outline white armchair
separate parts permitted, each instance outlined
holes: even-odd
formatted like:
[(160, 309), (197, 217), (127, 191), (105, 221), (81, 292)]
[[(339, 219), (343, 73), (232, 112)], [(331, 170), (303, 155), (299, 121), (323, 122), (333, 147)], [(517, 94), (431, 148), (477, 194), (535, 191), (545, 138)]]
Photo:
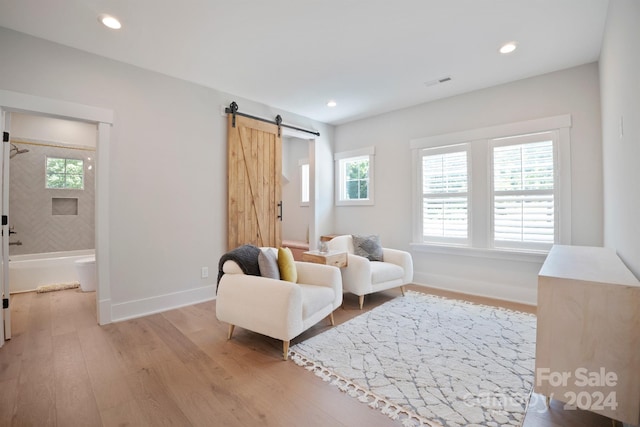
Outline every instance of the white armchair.
[(342, 235), (335, 237), (327, 243), (329, 250), (347, 251), (348, 263), (347, 267), (341, 268), (343, 290), (359, 296), (359, 308), (362, 309), (364, 301), (364, 296), (376, 292), (392, 288), (399, 287), (404, 296), (404, 285), (411, 283), (413, 279), (413, 267), (411, 255), (407, 252), (395, 249), (383, 248), (383, 261), (371, 261), (364, 257), (355, 255), (352, 235)]
[(283, 358), (287, 361), (290, 340), (328, 316), (332, 326), (334, 324), (333, 311), (342, 304), (343, 297), (341, 274), (337, 267), (301, 262), (295, 262), (298, 278), (297, 283), (244, 274), (238, 265), (233, 261), (226, 261), (222, 269), (225, 274), (221, 277), (218, 287), (216, 305), (216, 314), (218, 319), (229, 324), (228, 338), (231, 339), (235, 325), (283, 341)]

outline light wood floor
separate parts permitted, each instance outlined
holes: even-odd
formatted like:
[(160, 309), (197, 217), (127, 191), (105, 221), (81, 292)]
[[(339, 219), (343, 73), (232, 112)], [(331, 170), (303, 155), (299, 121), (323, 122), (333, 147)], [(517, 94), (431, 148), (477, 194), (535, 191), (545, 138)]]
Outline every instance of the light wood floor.
[[(402, 424), (353, 399), (291, 362), (281, 361), (281, 342), (238, 328), (230, 342), (226, 340), (227, 326), (215, 319), (215, 302), (209, 302), (101, 327), (95, 324), (95, 294), (72, 290), (40, 294), (28, 293), (12, 295), (13, 338), (0, 349), (0, 426), (160, 426), (398, 426)], [(611, 420), (581, 411), (563, 411), (561, 403), (553, 401), (550, 412), (530, 407), (523, 427), (610, 427)], [(344, 308), (335, 312), (336, 323), (341, 323), (361, 313), (355, 297), (346, 295)], [(366, 297), (365, 311), (400, 295), (397, 289)], [(467, 297), (472, 301), (532, 312), (532, 307)], [(294, 340), (293, 344), (329, 329), (328, 322), (322, 322)], [(456, 294), (427, 290), (440, 295), (462, 298)]]

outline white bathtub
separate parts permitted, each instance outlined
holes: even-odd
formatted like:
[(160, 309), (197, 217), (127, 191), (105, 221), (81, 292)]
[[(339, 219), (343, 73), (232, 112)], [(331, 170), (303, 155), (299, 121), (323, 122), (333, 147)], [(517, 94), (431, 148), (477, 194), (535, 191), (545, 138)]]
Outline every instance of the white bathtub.
[(21, 255), (14, 255), (10, 256), (9, 269), (9, 275), (10, 293), (26, 292), (35, 290), (38, 286), (59, 283), (65, 283), (78, 281), (78, 277), (75, 266), (76, 260), (90, 256), (95, 255), (95, 250), (92, 249), (88, 250), (82, 250)]

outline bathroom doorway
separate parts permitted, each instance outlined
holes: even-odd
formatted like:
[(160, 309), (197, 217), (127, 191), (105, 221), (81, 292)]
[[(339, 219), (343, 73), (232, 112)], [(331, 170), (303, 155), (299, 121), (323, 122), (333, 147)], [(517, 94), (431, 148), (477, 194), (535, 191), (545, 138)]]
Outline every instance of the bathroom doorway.
[(9, 202), (10, 256), (42, 254), (95, 249), (95, 157), (97, 129), (95, 124), (52, 118), (31, 114), (11, 113)]
[(85, 290), (95, 290), (95, 280), (78, 280), (76, 261), (85, 260), (95, 255), (95, 157), (97, 130), (96, 124), (23, 113), (11, 113), (9, 196), (9, 249), (10, 293), (66, 288), (80, 286)]
[[(3, 118), (10, 113), (22, 113), (94, 124), (97, 129), (97, 140), (95, 162), (95, 245), (97, 277), (97, 290), (96, 294), (97, 320), (98, 324), (106, 324), (111, 322), (111, 307), (109, 277), (109, 243), (108, 239), (109, 223), (109, 199), (108, 182), (109, 160), (109, 142), (111, 138), (111, 126), (113, 122), (113, 111), (101, 108), (3, 90), (0, 90), (0, 108)], [(5, 331), (10, 324), (9, 312), (10, 297), (8, 280), (2, 280), (4, 310), (2, 320)], [(8, 245), (9, 227), (8, 223), (2, 225), (3, 233), (3, 248), (2, 277), (8, 277)], [(6, 155), (2, 159), (10, 157), (10, 148), (8, 140), (3, 151)], [(10, 122), (3, 122), (1, 131), (10, 131)], [(1, 185), (8, 184), (8, 177), (3, 176)], [(4, 338), (10, 338), (10, 325), (8, 332)], [(3, 338), (0, 343), (0, 348), (4, 343)], [(3, 215), (8, 215), (8, 208), (7, 212), (3, 211)]]

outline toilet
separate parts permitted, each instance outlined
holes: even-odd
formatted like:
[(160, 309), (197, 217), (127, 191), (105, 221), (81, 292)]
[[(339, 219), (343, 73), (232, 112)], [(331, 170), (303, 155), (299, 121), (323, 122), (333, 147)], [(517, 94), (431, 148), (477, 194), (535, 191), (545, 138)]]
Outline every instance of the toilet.
[(75, 265), (78, 277), (82, 291), (87, 292), (96, 290), (96, 267), (95, 256), (91, 256), (93, 257), (88, 257), (79, 259), (75, 261)]

